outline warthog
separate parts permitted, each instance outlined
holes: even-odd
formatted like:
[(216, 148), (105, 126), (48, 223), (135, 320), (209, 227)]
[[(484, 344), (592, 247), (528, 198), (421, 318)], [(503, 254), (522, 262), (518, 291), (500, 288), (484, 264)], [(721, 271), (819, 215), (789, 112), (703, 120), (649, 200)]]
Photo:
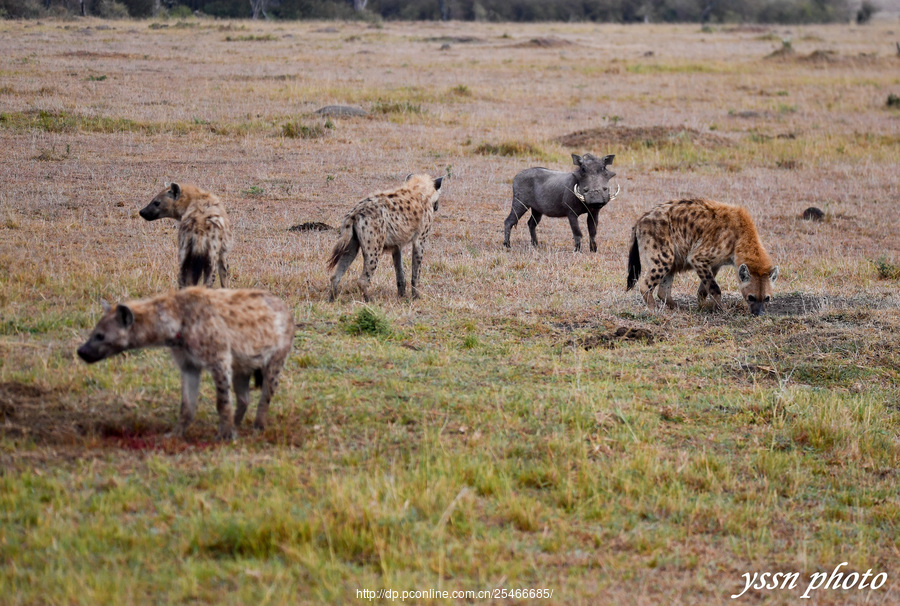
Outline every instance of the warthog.
[(578, 224), (579, 216), (588, 212), (587, 224), (590, 240), (590, 252), (597, 252), (596, 231), (599, 211), (620, 192), (610, 196), (608, 181), (617, 174), (609, 170), (615, 156), (609, 155), (599, 159), (590, 154), (582, 156), (572, 154), (573, 163), (579, 168), (572, 172), (555, 171), (538, 167), (526, 169), (515, 176), (513, 183), (513, 198), (511, 211), (505, 222), (504, 246), (510, 248), (510, 232), (527, 210), (532, 209), (528, 222), (533, 246), (537, 246), (536, 227), (544, 215), (551, 217), (568, 217), (574, 238), (576, 252), (581, 250), (582, 233)]

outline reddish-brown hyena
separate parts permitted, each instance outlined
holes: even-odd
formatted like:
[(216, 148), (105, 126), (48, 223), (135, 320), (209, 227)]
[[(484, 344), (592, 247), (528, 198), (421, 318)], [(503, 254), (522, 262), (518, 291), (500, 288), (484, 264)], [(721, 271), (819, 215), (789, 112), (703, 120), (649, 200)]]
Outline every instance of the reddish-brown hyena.
[(329, 257), (328, 270), (335, 269), (332, 279), (329, 300), (333, 300), (337, 297), (340, 280), (361, 249), (365, 266), (358, 281), (365, 300), (369, 300), (368, 287), (382, 253), (391, 251), (396, 272), (398, 296), (405, 296), (406, 281), (403, 273), (401, 247), (412, 241), (412, 273), (411, 277), (412, 297), (418, 298), (418, 279), (426, 238), (430, 232), (441, 191), (442, 178), (434, 179), (427, 175), (409, 175), (403, 185), (395, 189), (374, 193), (355, 205), (343, 220), (338, 241)]
[(228, 288), (228, 267), (227, 256), (232, 244), (232, 229), (225, 207), (216, 195), (193, 186), (171, 183), (144, 208), (139, 213), (142, 218), (151, 221), (162, 218), (173, 218), (179, 221), (178, 238), (179, 288), (201, 284), (212, 287), (215, 281), (215, 267), (217, 266), (221, 287)]
[[(149, 347), (168, 347), (182, 374), (182, 401), (180, 417), (172, 435), (181, 437), (195, 416), (201, 372), (204, 368), (212, 375), (216, 390), (216, 403), (219, 416), (218, 438), (228, 440), (233, 439), (249, 405), (250, 380), (253, 374), (262, 390), (254, 425), (258, 430), (265, 427), (268, 407), (292, 344), (295, 327), (292, 313), (280, 299), (263, 290), (215, 290), (202, 287), (190, 287), (147, 299), (121, 303), (114, 307), (104, 304), (104, 314), (85, 343), (76, 352), (85, 362), (93, 363), (130, 349)], [(230, 390), (232, 385), (237, 399), (236, 413), (232, 408)]]
[(670, 295), (674, 274), (694, 269), (702, 281), (697, 294), (701, 306), (710, 294), (721, 309), (721, 289), (714, 279), (723, 265), (736, 265), (741, 293), (753, 315), (763, 314), (770, 300), (778, 272), (762, 244), (753, 221), (745, 208), (705, 199), (680, 199), (660, 204), (641, 217), (634, 226), (631, 251), (629, 256), (627, 290), (631, 289), (637, 282), (644, 264), (648, 270), (640, 282), (639, 291), (651, 309), (656, 309), (652, 291), (659, 284), (657, 297), (669, 307), (674, 308), (675, 304)]

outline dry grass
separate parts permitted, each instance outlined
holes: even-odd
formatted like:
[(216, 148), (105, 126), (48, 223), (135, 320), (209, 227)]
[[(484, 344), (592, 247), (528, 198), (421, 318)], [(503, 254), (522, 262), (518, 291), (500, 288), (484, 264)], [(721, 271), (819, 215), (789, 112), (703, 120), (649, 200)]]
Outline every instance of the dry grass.
[[(0, 22), (0, 428), (0, 593), (13, 603), (271, 602), (348, 603), (360, 588), (551, 587), (557, 604), (726, 602), (746, 571), (818, 571), (849, 561), (853, 570), (888, 571), (890, 590), (817, 593), (818, 603), (896, 603), (900, 379), (897, 265), (900, 254), (900, 119), (884, 100), (900, 92), (892, 26), (791, 28), (792, 57), (763, 62), (789, 34), (781, 28), (701, 31), (695, 26), (295, 23), (113, 23)], [(72, 354), (99, 314), (98, 298), (143, 297), (174, 286), (175, 227), (141, 220), (136, 212), (167, 181), (195, 182), (226, 200), (237, 234), (231, 265), (237, 286), (269, 288), (294, 305), (299, 335), (265, 435), (244, 430), (236, 446), (213, 446), (212, 388), (204, 382), (200, 419), (183, 444), (161, 438), (176, 417), (178, 377), (163, 351), (142, 352), (86, 368)], [(759, 320), (745, 315), (731, 270), (721, 272), (727, 310), (721, 314), (696, 309), (694, 276), (675, 280), (680, 312), (652, 314), (623, 286), (630, 226), (651, 204), (684, 194), (747, 205), (780, 272), (777, 313)], [(421, 301), (398, 301), (389, 257), (383, 258), (373, 284), (374, 306), (361, 306), (351, 286), (336, 305), (325, 304), (333, 231), (289, 230), (300, 223), (337, 225), (353, 201), (420, 171), (450, 175), (424, 262)], [(546, 218), (539, 227), (542, 247), (532, 250), (524, 223), (513, 233), (512, 252), (500, 247), (515, 173), (537, 163), (568, 170), (571, 153), (613, 154), (622, 194), (601, 213), (597, 254), (572, 254), (568, 222)], [(323, 118), (313, 112), (326, 105), (361, 105), (369, 116)], [(799, 593), (750, 591), (745, 603), (791, 603)], [(821, 223), (800, 219), (809, 205), (825, 210)]]

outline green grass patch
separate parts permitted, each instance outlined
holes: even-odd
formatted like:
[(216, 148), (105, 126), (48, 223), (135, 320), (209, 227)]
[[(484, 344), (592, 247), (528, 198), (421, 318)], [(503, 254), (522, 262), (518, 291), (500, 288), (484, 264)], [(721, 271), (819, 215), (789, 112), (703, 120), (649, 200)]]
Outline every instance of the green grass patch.
[(392, 334), (392, 329), (389, 321), (383, 312), (375, 308), (368, 306), (363, 306), (352, 316), (344, 319), (344, 325), (346, 332), (352, 335), (384, 336), (388, 336)]

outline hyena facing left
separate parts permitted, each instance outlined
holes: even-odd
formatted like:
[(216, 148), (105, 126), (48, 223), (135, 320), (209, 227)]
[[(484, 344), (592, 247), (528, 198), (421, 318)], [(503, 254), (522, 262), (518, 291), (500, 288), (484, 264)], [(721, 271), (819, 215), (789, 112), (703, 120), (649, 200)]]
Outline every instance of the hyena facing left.
[(330, 302), (337, 297), (340, 280), (361, 249), (365, 266), (358, 282), (365, 300), (369, 301), (368, 287), (382, 253), (392, 251), (397, 281), (398, 296), (405, 296), (406, 282), (402, 267), (401, 247), (412, 241), (412, 268), (411, 285), (413, 298), (418, 298), (418, 279), (426, 238), (430, 232), (441, 191), (442, 178), (432, 179), (429, 175), (409, 175), (404, 184), (396, 189), (374, 193), (354, 206), (342, 223), (339, 239), (332, 252), (327, 265), (329, 270), (335, 269), (331, 282)]
[(232, 243), (231, 225), (224, 206), (217, 196), (194, 186), (172, 183), (138, 213), (146, 220), (152, 221), (162, 218), (173, 218), (179, 221), (178, 236), (179, 288), (201, 284), (212, 287), (215, 281), (214, 268), (217, 264), (221, 287), (228, 288), (228, 272), (227, 255)]
[[(130, 349), (149, 347), (168, 347), (181, 370), (182, 382), (182, 401), (180, 417), (172, 435), (181, 437), (195, 416), (201, 372), (204, 368), (212, 374), (216, 390), (216, 403), (219, 416), (218, 439), (230, 440), (236, 436), (235, 427), (241, 423), (248, 407), (251, 375), (255, 375), (262, 391), (254, 424), (258, 430), (265, 427), (269, 404), (292, 344), (295, 327), (292, 313), (281, 300), (264, 290), (214, 290), (201, 287), (191, 287), (147, 299), (120, 304), (113, 308), (104, 303), (104, 314), (88, 339), (77, 351), (79, 356), (90, 364)], [(237, 411), (232, 410), (230, 391), (232, 385), (237, 399)]]
[(628, 266), (627, 290), (633, 288), (641, 273), (642, 260), (648, 267), (648, 271), (640, 281), (639, 291), (651, 309), (656, 309), (652, 291), (659, 285), (657, 297), (671, 309), (676, 306), (669, 294), (675, 273), (694, 269), (701, 280), (698, 295), (699, 304), (703, 305), (708, 295), (712, 296), (718, 308), (722, 307), (721, 290), (714, 277), (723, 265), (736, 265), (741, 293), (754, 316), (764, 313), (772, 294), (772, 286), (778, 275), (778, 269), (772, 262), (761, 242), (753, 221), (746, 209), (706, 199), (681, 199), (659, 204), (639, 219), (633, 229), (633, 237)]

